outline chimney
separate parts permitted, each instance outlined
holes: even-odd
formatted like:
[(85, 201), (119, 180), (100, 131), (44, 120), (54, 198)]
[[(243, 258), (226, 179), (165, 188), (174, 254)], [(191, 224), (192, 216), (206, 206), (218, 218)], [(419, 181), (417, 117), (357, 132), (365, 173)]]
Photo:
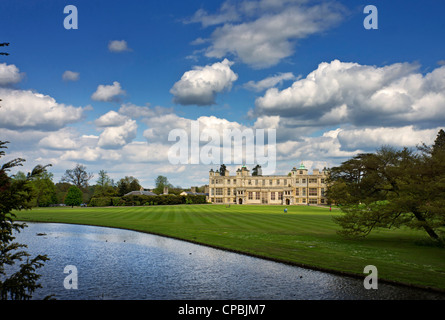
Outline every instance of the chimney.
[(163, 194), (166, 195), (168, 194), (168, 188), (166, 185), (164, 188)]
[(196, 193), (196, 187), (191, 187), (191, 191), (192, 193)]

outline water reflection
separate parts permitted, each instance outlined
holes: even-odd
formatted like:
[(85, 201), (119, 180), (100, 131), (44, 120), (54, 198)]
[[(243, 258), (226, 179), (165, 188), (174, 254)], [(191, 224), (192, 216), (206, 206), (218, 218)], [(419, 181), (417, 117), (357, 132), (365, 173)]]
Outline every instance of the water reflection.
[[(34, 299), (40, 299), (50, 294), (55, 294), (57, 299), (148, 299), (152, 300), (163, 299), (245, 299), (270, 299), (403, 299), (445, 299), (444, 295), (379, 283), (379, 290), (364, 290), (363, 280), (350, 278), (282, 264), (176, 240), (127, 230), (75, 225), (36, 223), (28, 223), (28, 227), (17, 235), (17, 242), (28, 244), (28, 252), (32, 254), (47, 254), (51, 260), (38, 272), (43, 275), (40, 281), (44, 287), (34, 294)], [(68, 290), (64, 288), (63, 281), (66, 276), (63, 272), (65, 265), (75, 265), (78, 270), (78, 290)], [(44, 236), (36, 235), (44, 232)]]

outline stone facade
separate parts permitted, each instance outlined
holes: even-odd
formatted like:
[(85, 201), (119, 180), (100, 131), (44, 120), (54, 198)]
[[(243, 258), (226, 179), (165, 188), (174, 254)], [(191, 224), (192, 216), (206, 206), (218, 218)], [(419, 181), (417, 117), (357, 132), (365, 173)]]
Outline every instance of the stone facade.
[(217, 204), (258, 204), (281, 205), (326, 205), (327, 201), (325, 196), (326, 186), (327, 171), (323, 170), (313, 169), (313, 173), (309, 174), (307, 170), (302, 163), (298, 169), (294, 167), (288, 175), (262, 176), (260, 170), (256, 176), (252, 176), (249, 171), (245, 166), (237, 170), (235, 176), (230, 176), (228, 170), (222, 175), (217, 171), (210, 170), (209, 175), (209, 192), (208, 201)]

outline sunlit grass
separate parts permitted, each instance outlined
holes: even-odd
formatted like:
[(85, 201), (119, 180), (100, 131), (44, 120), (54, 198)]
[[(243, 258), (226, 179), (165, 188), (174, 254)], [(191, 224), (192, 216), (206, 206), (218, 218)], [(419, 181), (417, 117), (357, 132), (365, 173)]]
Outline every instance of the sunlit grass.
[(366, 238), (359, 240), (347, 240), (338, 235), (339, 226), (333, 221), (332, 217), (341, 213), (334, 209), (330, 211), (327, 207), (304, 206), (287, 206), (288, 212), (284, 213), (284, 206), (218, 205), (180, 205), (174, 206), (120, 207), (94, 208), (37, 208), (30, 211), (16, 212), (18, 219), (24, 221), (55, 222), (96, 225), (129, 229), (168, 236), (294, 264), (338, 272), (343, 272), (364, 276), (363, 270), (366, 265), (375, 265), (378, 269), (379, 279), (383, 279), (445, 290), (445, 249), (429, 246), (421, 246), (417, 244), (429, 238), (422, 232), (402, 229), (376, 231)]

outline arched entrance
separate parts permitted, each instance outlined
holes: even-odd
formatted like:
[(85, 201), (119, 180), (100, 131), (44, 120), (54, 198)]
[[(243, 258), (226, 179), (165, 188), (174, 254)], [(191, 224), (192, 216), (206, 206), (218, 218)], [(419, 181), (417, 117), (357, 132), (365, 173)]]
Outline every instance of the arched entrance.
[(243, 202), (242, 198), (239, 198), (239, 204), (242, 204)]
[(287, 204), (285, 205), (290, 205), (290, 199), (286, 199), (285, 203)]

